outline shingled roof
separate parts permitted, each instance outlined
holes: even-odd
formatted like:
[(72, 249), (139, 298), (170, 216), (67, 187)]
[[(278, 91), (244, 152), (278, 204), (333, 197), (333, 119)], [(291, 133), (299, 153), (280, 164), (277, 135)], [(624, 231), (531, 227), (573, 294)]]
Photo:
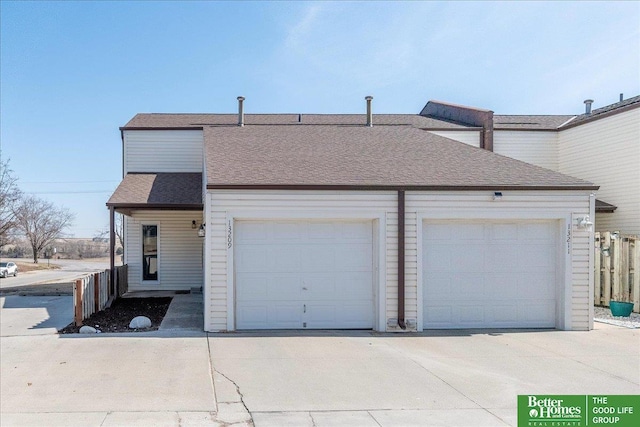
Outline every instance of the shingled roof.
[(395, 188), (435, 190), (493, 189), (497, 190), (520, 189), (598, 189), (594, 184), (438, 136), (409, 126), (285, 126), (204, 127), (204, 134), (207, 178), (207, 188), (301, 188), (390, 189)]
[(573, 127), (591, 121), (610, 116), (610, 115), (619, 113), (640, 107), (640, 96), (635, 96), (622, 101), (593, 110), (590, 114), (582, 114), (576, 117), (560, 129), (563, 129)]
[[(233, 125), (237, 124), (238, 120), (237, 114), (186, 114), (140, 113), (133, 117), (121, 130), (150, 129), (201, 129), (206, 126)], [(352, 125), (357, 126), (366, 124), (366, 115), (362, 114), (245, 114), (245, 125)], [(414, 114), (375, 114), (373, 118), (375, 126), (402, 125), (433, 129), (465, 129), (469, 126)]]
[(107, 206), (133, 209), (137, 208), (156, 209), (196, 209), (201, 210), (203, 206), (202, 195), (202, 173), (129, 173), (124, 178), (108, 201)]
[(559, 127), (574, 117), (574, 115), (494, 115), (494, 130), (508, 130), (512, 129), (517, 130), (523, 129), (530, 130), (558, 130)]

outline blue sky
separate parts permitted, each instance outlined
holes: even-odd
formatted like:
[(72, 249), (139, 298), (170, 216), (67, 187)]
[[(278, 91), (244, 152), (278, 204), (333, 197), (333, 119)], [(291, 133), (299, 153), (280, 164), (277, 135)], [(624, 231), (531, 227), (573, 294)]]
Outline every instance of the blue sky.
[(364, 113), (364, 95), (374, 95), (374, 113), (417, 113), (430, 98), (485, 108), (504, 114), (581, 114), (585, 98), (595, 99), (594, 109), (617, 101), (620, 93), (628, 97), (640, 94), (640, 2), (236, 2), (0, 2), (0, 118), (2, 159), (9, 159), (21, 189), (67, 207), (77, 215), (70, 233), (78, 237), (90, 237), (109, 225), (105, 203), (121, 178), (121, 145), (119, 129), (137, 112), (236, 112), (236, 97), (244, 94), (246, 113)]

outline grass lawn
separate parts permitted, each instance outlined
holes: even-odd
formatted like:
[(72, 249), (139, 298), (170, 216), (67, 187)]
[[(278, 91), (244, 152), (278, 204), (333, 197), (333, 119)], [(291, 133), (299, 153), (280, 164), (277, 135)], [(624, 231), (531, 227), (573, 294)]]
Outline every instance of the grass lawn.
[(39, 260), (38, 264), (31, 262), (16, 262), (18, 268), (18, 272), (21, 273), (32, 271), (44, 270), (59, 269), (61, 266), (53, 264), (47, 265), (46, 260)]

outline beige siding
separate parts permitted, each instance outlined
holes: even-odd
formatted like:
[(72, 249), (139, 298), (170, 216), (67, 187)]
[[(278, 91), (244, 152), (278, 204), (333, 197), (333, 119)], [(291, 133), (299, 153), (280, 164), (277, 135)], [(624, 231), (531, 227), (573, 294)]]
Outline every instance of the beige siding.
[(558, 133), (555, 131), (546, 132), (542, 131), (494, 131), (494, 152), (509, 157), (552, 170), (558, 171)]
[(472, 146), (479, 147), (480, 145), (480, 131), (428, 131), (431, 133), (461, 142)]
[[(418, 266), (418, 218), (425, 215), (442, 218), (484, 218), (488, 216), (496, 219), (531, 218), (556, 220), (558, 225), (559, 254), (561, 275), (559, 279), (567, 296), (560, 314), (559, 327), (580, 330), (589, 329), (589, 291), (590, 287), (589, 268), (589, 232), (578, 231), (572, 226), (571, 252), (567, 255), (566, 228), (571, 222), (572, 213), (589, 214), (589, 192), (504, 192), (503, 201), (493, 201), (491, 192), (464, 192), (447, 194), (432, 192), (407, 192), (405, 226), (406, 230), (405, 305), (407, 320), (418, 321), (419, 311)], [(205, 328), (210, 331), (226, 330), (228, 326), (228, 305), (232, 299), (227, 294), (229, 274), (233, 271), (228, 262), (228, 218), (237, 215), (241, 217), (270, 218), (283, 212), (292, 212), (300, 218), (355, 218), (359, 215), (366, 216), (374, 212), (382, 214), (386, 223), (384, 231), (385, 282), (383, 286), (387, 295), (383, 303), (385, 320), (397, 317), (397, 194), (393, 192), (289, 192), (270, 191), (254, 192), (209, 191), (206, 198), (207, 220), (208, 269), (205, 296)], [(384, 326), (389, 330), (398, 330)]]
[[(416, 250), (420, 243), (415, 234), (416, 218), (420, 215), (425, 218), (450, 219), (480, 218), (495, 219), (554, 219), (558, 221), (559, 244), (558, 255), (560, 259), (559, 267), (565, 274), (558, 278), (561, 287), (559, 291), (564, 291), (570, 301), (560, 301), (561, 307), (566, 307), (570, 314), (561, 309), (558, 318), (558, 327), (563, 329), (582, 330), (589, 329), (590, 284), (589, 271), (589, 260), (590, 248), (588, 231), (578, 231), (571, 222), (571, 213), (590, 214), (590, 196), (588, 192), (503, 192), (502, 200), (494, 201), (491, 192), (479, 193), (466, 192), (445, 194), (433, 192), (408, 192), (406, 200), (407, 226), (407, 238)], [(407, 251), (406, 266), (413, 270), (407, 276), (407, 286), (417, 289), (418, 252), (412, 249)], [(571, 223), (571, 253), (567, 255), (566, 227)]]
[[(199, 287), (203, 285), (203, 272), (202, 257), (203, 239), (197, 236), (197, 230), (192, 229), (192, 221), (196, 220), (199, 224), (202, 219), (202, 213), (198, 211), (136, 211), (132, 217), (127, 217), (126, 241), (127, 247), (125, 252), (126, 262), (129, 266), (129, 290), (170, 290), (189, 289), (193, 287)], [(159, 238), (158, 271), (159, 283), (142, 282), (142, 224), (157, 224)]]
[(131, 172), (203, 172), (203, 135), (201, 130), (146, 130), (132, 131), (123, 131), (124, 141), (124, 174)]
[(636, 109), (562, 131), (559, 134), (559, 166), (562, 173), (585, 179), (600, 186), (596, 198), (619, 207), (613, 214), (597, 214), (596, 229), (604, 231), (618, 230), (624, 233), (640, 234), (640, 107)]
[[(229, 301), (227, 294), (227, 277), (229, 265), (227, 264), (228, 230), (227, 213), (242, 212), (245, 217), (250, 216), (258, 219), (262, 216), (268, 218), (271, 212), (286, 213), (291, 212), (296, 214), (298, 218), (332, 218), (336, 219), (357, 218), (360, 212), (365, 219), (373, 214), (380, 215), (386, 219), (385, 241), (386, 251), (386, 269), (385, 286), (387, 298), (381, 303), (386, 307), (385, 325), (387, 318), (397, 318), (397, 192), (280, 192), (274, 191), (250, 192), (209, 191), (206, 199), (207, 209), (207, 231), (208, 259), (210, 263), (209, 281), (206, 294), (205, 319), (209, 319), (205, 329), (212, 331), (227, 329), (227, 305)], [(376, 282), (376, 296), (380, 286)], [(414, 307), (417, 303), (413, 301), (408, 305)], [(378, 315), (380, 306), (375, 310)]]

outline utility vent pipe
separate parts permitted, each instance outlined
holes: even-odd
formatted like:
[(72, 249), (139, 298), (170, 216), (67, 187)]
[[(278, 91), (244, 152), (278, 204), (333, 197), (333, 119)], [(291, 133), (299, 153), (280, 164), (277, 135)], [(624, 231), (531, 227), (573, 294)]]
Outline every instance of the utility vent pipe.
[(372, 119), (372, 109), (371, 105), (373, 97), (371, 96), (366, 96), (365, 99), (367, 103), (367, 121), (366, 125), (367, 127), (371, 127), (373, 126)]
[(623, 93), (620, 93), (619, 97), (619, 101), (622, 102), (624, 100), (623, 95)]
[(591, 99), (588, 99), (584, 101), (585, 107), (585, 114), (590, 116), (591, 112), (592, 103), (595, 101)]
[(238, 96), (237, 98), (238, 102), (238, 126), (243, 127), (244, 125), (244, 114), (243, 101), (246, 99), (242, 96)]

